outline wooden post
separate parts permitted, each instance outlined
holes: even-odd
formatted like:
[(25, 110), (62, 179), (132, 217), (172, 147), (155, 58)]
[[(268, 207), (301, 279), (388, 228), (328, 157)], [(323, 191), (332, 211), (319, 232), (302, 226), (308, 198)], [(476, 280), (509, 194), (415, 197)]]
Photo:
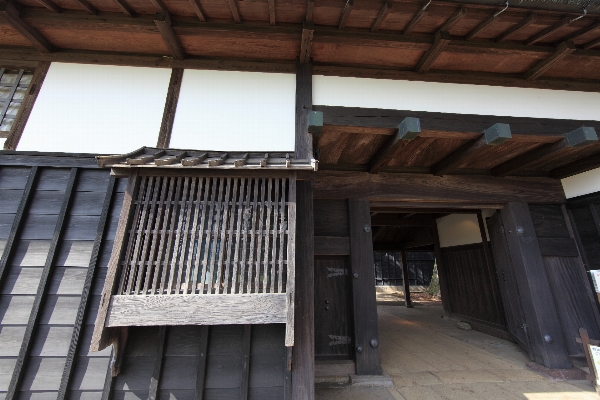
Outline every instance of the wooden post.
[(312, 65), (309, 63), (298, 63), (296, 75), (296, 110), (295, 119), (296, 123), (295, 134), (295, 157), (298, 159), (313, 159), (313, 140), (312, 136), (308, 131), (308, 114), (312, 109)]
[(379, 350), (378, 323), (375, 289), (375, 282), (372, 239), (371, 230), (370, 204), (368, 199), (349, 199), (349, 221), (351, 274), (353, 298), (355, 346), (356, 358), (356, 375), (382, 375), (382, 370)]
[(501, 214), (505, 229), (508, 246), (511, 257), (525, 316), (527, 330), (533, 349), (536, 362), (548, 368), (556, 369), (565, 368), (571, 368), (566, 346), (548, 278), (527, 202), (510, 202), (501, 210)]
[(413, 308), (410, 296), (410, 289), (409, 274), (407, 262), (406, 257), (406, 252), (403, 250), (401, 253), (402, 271), (405, 296), (405, 306), (408, 308)]
[(197, 368), (197, 373), (195, 393), (195, 400), (202, 400), (203, 398), (206, 371), (207, 355), (208, 344), (209, 330), (209, 326), (205, 325), (201, 327), (200, 346), (200, 351)]
[(292, 398), (299, 400), (314, 400), (314, 379), (315, 367), (314, 360), (315, 356), (314, 329), (314, 222), (312, 181), (297, 181), (297, 204), (296, 241), (296, 255), (295, 311), (293, 359), (292, 364)]
[(446, 276), (447, 270), (446, 272), (445, 267), (443, 261), (443, 256), (441, 250), (437, 226), (432, 227), (432, 234), (434, 242), (434, 248), (437, 268), (438, 274), (438, 278), (440, 286), (440, 291), (442, 303), (444, 313), (448, 318), (451, 314), (451, 309), (449, 299), (449, 295)]
[(166, 338), (167, 330), (167, 326), (160, 326), (158, 332), (155, 351), (154, 362), (153, 370), (149, 389), (149, 393), (148, 400), (156, 400), (158, 397), (158, 389), (163, 363), (163, 356)]
[(176, 112), (180, 90), (184, 71), (182, 68), (174, 68), (172, 70), (165, 103), (162, 120), (157, 143), (157, 147), (162, 148), (168, 148), (170, 143), (172, 130)]

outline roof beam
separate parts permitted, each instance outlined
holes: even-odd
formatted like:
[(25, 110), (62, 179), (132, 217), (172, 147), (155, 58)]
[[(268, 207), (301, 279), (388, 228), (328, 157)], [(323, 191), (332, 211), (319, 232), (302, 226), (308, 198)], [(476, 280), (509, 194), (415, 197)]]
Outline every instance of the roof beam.
[(37, 2), (49, 10), (53, 12), (57, 13), (61, 12), (61, 8), (50, 0), (37, 0)]
[(500, 13), (495, 13), (492, 15), (473, 29), (468, 33), (465, 37), (466, 40), (470, 40), (480, 33), (487, 27), (497, 18), (502, 14)]
[(391, 0), (387, 0), (383, 5), (380, 10), (378, 16), (374, 22), (371, 28), (371, 32), (376, 32), (387, 16), (391, 10), (393, 4)]
[(203, 9), (199, 1), (197, 0), (189, 0), (190, 3), (194, 11), (198, 18), (201, 22), (206, 22), (206, 17)]
[(556, 179), (562, 179), (600, 167), (600, 154), (596, 153), (591, 155), (554, 169), (550, 171), (549, 176)]
[(304, 22), (303, 26), (301, 42), (301, 46), (299, 60), (300, 63), (310, 63), (310, 57), (311, 51), (314, 32), (314, 24), (311, 22)]
[(474, 153), (479, 149), (487, 145), (499, 145), (512, 138), (510, 127), (508, 124), (497, 123), (484, 131), (482, 136), (478, 139), (472, 140), (439, 161), (431, 167), (432, 174), (440, 176), (446, 174), (460, 165), (466, 158)]
[(341, 15), (338, 25), (338, 29), (344, 29), (351, 12), (354, 4), (354, 0), (347, 0)]
[(52, 53), (54, 49), (48, 40), (38, 31), (34, 28), (26, 24), (20, 17), (20, 13), (12, 4), (5, 1), (0, 1), (0, 13), (9, 24), (23, 36), (30, 41), (35, 48), (44, 53)]
[(269, 17), (270, 25), (274, 26), (275, 24), (276, 26), (276, 17), (275, 0), (268, 0)]
[(241, 19), (238, 7), (237, 1), (235, 0), (227, 0), (227, 3), (230, 9), (235, 23), (241, 23)]
[(398, 132), (381, 148), (377, 152), (372, 158), (369, 163), (369, 173), (375, 174), (379, 172), (383, 166), (387, 164), (393, 156), (396, 150), (401, 147), (401, 145), (417, 137), (421, 131), (420, 125), (420, 121), (418, 118), (410, 117), (406, 117), (398, 126)]
[(114, 0), (115, 2), (124, 14), (130, 17), (133, 17), (135, 14), (133, 10), (131, 8), (126, 2), (125, 0)]
[(566, 17), (561, 20), (555, 24), (549, 27), (537, 34), (532, 37), (525, 42), (525, 44), (530, 45), (534, 44), (540, 41), (554, 33), (566, 25), (570, 24), (572, 20), (570, 17)]
[(438, 30), (444, 32), (449, 32), (451, 28), (463, 18), (467, 13), (467, 9), (464, 7), (462, 7), (447, 20), (444, 24), (444, 25)]
[(524, 74), (525, 80), (535, 80), (547, 71), (551, 67), (562, 59), (576, 50), (575, 44), (571, 41), (565, 41), (558, 46), (553, 54), (548, 58), (538, 63), (528, 71)]
[(582, 147), (589, 144), (598, 142), (598, 137), (594, 128), (590, 127), (582, 127), (566, 134), (564, 138), (554, 143), (545, 144), (505, 162), (493, 168), (491, 172), (493, 176), (503, 177), (522, 169), (531, 164), (551, 155), (555, 154), (565, 149), (573, 147)]
[(450, 43), (450, 38), (447, 32), (442, 32), (438, 31), (435, 35), (434, 42), (428, 51), (424, 55), (419, 62), (415, 68), (415, 71), (420, 72), (427, 72), (431, 67), (435, 61), (443, 51), (446, 46)]
[(600, 45), (600, 37), (584, 44), (583, 47), (585, 49), (591, 49)]
[(572, 40), (576, 40), (582, 36), (583, 36), (599, 28), (600, 28), (600, 21), (597, 20), (586, 26), (578, 31), (577, 31), (563, 39), (561, 40), (563, 41)]
[(75, 0), (81, 7), (89, 13), (93, 15), (96, 15), (98, 11), (86, 0)]
[(429, 2), (422, 7), (415, 15), (411, 21), (410, 21), (406, 27), (403, 32), (403, 36), (409, 34), (423, 17), (425, 17), (427, 13), (427, 9), (431, 2), (430, 0)]
[(174, 59), (179, 60), (185, 59), (185, 53), (183, 49), (179, 40), (173, 31), (169, 11), (164, 13), (157, 13), (154, 22), (156, 26), (160, 32), (168, 48)]
[(516, 24), (512, 27), (507, 30), (495, 39), (496, 42), (502, 42), (508, 40), (520, 31), (536, 21), (536, 14), (530, 14), (520, 22)]

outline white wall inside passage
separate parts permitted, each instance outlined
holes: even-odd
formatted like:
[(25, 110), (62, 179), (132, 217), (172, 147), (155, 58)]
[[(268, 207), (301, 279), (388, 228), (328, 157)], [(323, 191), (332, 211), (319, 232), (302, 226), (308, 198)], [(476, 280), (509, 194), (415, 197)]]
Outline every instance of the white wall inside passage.
[(313, 104), (320, 105), (423, 111), (465, 114), (584, 120), (600, 120), (600, 93), (595, 93), (537, 89), (442, 83), (328, 76), (313, 76)]
[[(476, 214), (451, 214), (436, 220), (440, 244), (441, 248), (478, 243), (482, 243), (482, 238)], [(482, 214), (487, 238), (489, 241), (489, 235), (487, 231), (486, 218), (490, 217), (496, 210), (482, 210)]]
[(294, 151), (295, 131), (295, 74), (185, 70), (176, 113), (170, 147), (187, 149), (245, 151)]
[(113, 154), (129, 152), (143, 146), (156, 146), (171, 70), (167, 69), (52, 63), (41, 89), (17, 149), (26, 151), (79, 152)]
[(566, 178), (561, 180), (567, 199), (600, 191), (600, 167), (589, 171)]

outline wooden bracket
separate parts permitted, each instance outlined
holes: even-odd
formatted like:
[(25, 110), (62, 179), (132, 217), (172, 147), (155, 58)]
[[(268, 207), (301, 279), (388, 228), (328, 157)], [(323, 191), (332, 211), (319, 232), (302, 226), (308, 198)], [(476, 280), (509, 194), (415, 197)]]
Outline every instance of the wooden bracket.
[(113, 357), (110, 364), (112, 376), (115, 377), (120, 373), (124, 357), (127, 342), (128, 338), (128, 327), (118, 327), (116, 328), (110, 328), (110, 339), (113, 346)]

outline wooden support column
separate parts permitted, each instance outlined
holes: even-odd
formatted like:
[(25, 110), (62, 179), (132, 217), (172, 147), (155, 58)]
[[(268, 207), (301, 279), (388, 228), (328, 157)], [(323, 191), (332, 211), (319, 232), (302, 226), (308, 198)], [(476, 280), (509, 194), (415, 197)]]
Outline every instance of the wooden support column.
[(356, 375), (382, 375), (379, 346), (377, 308), (376, 303), (373, 247), (371, 229), (370, 204), (368, 199), (348, 199), (349, 219), (350, 255), (354, 318), (354, 328), (356, 363)]
[(99, 251), (105, 231), (109, 214), (110, 207), (113, 196), (115, 185), (115, 177), (110, 177), (98, 226), (87, 271), (76, 319), (65, 364), (57, 398), (58, 400), (62, 400), (68, 397), (67, 392), (69, 388), (69, 383), (72, 375), (74, 362), (79, 346), (79, 339), (85, 316), (85, 313), (90, 292), (95, 275)]
[(197, 373), (195, 393), (195, 400), (202, 400), (203, 398), (204, 384), (206, 371), (207, 353), (208, 346), (209, 326), (205, 325), (201, 327), (200, 347), (200, 351), (197, 369)]
[(297, 209), (295, 263), (296, 278), (295, 285), (295, 309), (294, 314), (295, 318), (294, 341), (292, 365), (292, 400), (314, 400), (315, 349), (314, 306), (314, 221), (312, 181), (297, 181)]
[(72, 198), (72, 194), (77, 175), (77, 168), (72, 168), (63, 199), (46, 259), (36, 294), (20, 349), (12, 375), (6, 396), (7, 400), (15, 399), (19, 397), (20, 387), (21, 382), (32, 346), (33, 340), (40, 315), (40, 310), (48, 289), (50, 279), (50, 273), (55, 261), (60, 240), (64, 231), (64, 222), (68, 213)]
[(51, 64), (52, 63), (43, 61), (38, 63), (38, 64), (34, 71), (30, 85), (18, 111), (8, 136), (4, 144), (4, 150), (16, 150), (19, 142), (40, 90)]
[(298, 63), (296, 67), (296, 99), (295, 128), (295, 159), (313, 159), (313, 140), (312, 136), (308, 131), (308, 114), (312, 109), (312, 65), (309, 63)]
[(303, 26), (301, 42), (301, 46), (299, 58), (299, 62), (302, 64), (310, 63), (310, 57), (314, 32), (314, 24), (311, 22), (304, 22)]
[(243, 344), (242, 355), (242, 376), (240, 388), (240, 400), (247, 400), (249, 395), (249, 384), (250, 362), (251, 335), (252, 325), (248, 324), (244, 326)]
[(28, 40), (29, 40), (34, 47), (41, 52), (46, 53), (52, 53), (54, 49), (53, 45), (37, 30), (27, 24), (20, 18), (20, 14), (13, 4), (6, 1), (0, 1), (0, 15), (17, 31)]
[(409, 273), (407, 261), (406, 257), (406, 253), (403, 249), (401, 252), (402, 271), (403, 277), (403, 281), (405, 297), (405, 306), (408, 308), (413, 308), (410, 296), (410, 290)]
[(164, 109), (157, 145), (158, 148), (168, 148), (170, 143), (172, 130), (177, 107), (178, 101), (184, 70), (181, 68), (174, 68), (172, 71), (168, 88)]
[(447, 272), (445, 269), (443, 257), (440, 244), (438, 230), (437, 231), (437, 225), (432, 228), (432, 233), (434, 244), (434, 248), (439, 281), (442, 304), (445, 316), (449, 317), (451, 314), (451, 309), (449, 299), (449, 292), (447, 282)]
[(553, 54), (548, 58), (542, 61), (541, 61), (524, 74), (524, 78), (528, 80), (534, 80), (542, 75), (555, 64), (576, 50), (575, 44), (571, 41), (565, 41), (558, 46)]
[(571, 368), (566, 346), (550, 285), (529, 209), (528, 204), (523, 202), (510, 202), (501, 210), (501, 214), (505, 229), (507, 242), (518, 286), (527, 325), (526, 327), (535, 357), (536, 362), (550, 369)]

